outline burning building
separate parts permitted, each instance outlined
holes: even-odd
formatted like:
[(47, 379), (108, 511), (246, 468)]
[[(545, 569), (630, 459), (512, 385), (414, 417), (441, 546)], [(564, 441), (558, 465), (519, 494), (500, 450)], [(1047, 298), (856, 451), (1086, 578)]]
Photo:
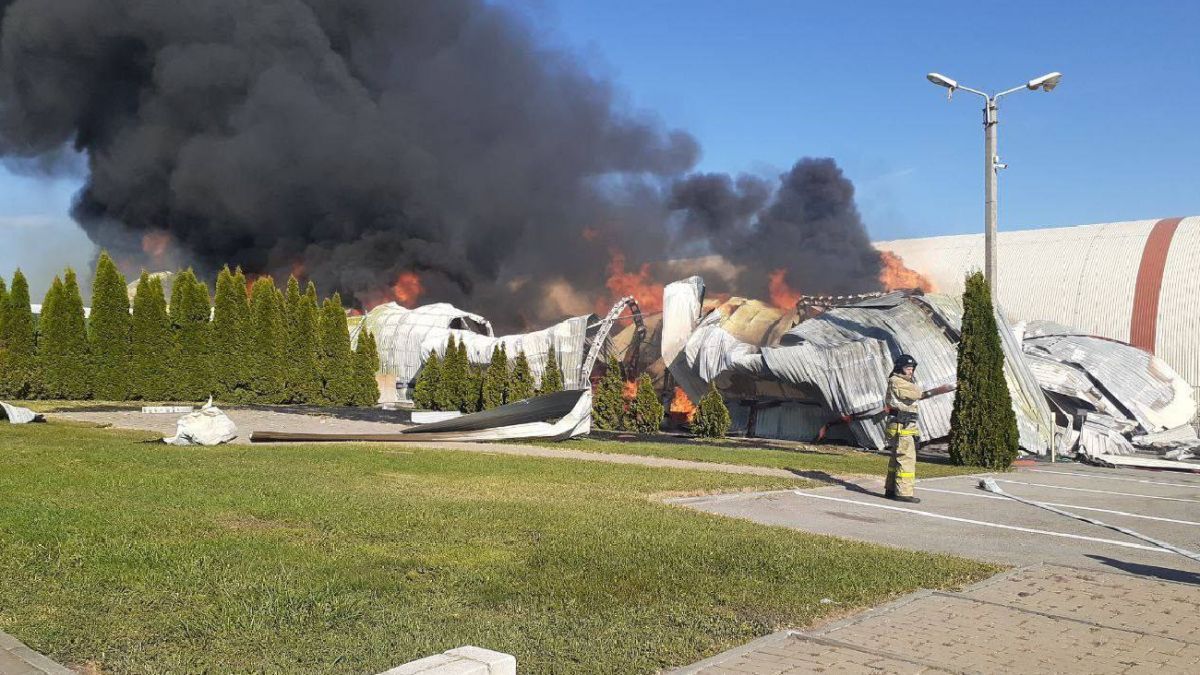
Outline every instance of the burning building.
[[(920, 382), (925, 389), (955, 384), (962, 309), (960, 295), (901, 292), (828, 302), (814, 316), (781, 312), (754, 301), (732, 299), (715, 306), (705, 302), (706, 287), (701, 277), (691, 277), (665, 286), (660, 350), (670, 376), (694, 400), (714, 383), (729, 405), (736, 430), (747, 435), (802, 440), (835, 439), (865, 448), (884, 449), (884, 399), (886, 378), (897, 355), (912, 354), (920, 364)], [(1133, 453), (1134, 449), (1185, 450), (1200, 445), (1190, 423), (1196, 409), (1190, 386), (1163, 361), (1130, 345), (1079, 335), (1064, 327), (1043, 323), (1011, 325), (997, 308), (1008, 387), (1017, 419), (1022, 451), (1032, 454), (1064, 453), (1089, 455)], [(921, 438), (932, 441), (949, 436), (954, 395), (952, 391), (921, 400)]]

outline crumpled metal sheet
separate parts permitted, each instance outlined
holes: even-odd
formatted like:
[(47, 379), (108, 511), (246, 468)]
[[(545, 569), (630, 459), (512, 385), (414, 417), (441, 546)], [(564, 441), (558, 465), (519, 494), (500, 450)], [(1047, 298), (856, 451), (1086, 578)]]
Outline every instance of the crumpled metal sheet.
[(1129, 426), (1128, 422), (1097, 414), (1089, 414), (1084, 416), (1078, 440), (1076, 446), (1076, 452), (1087, 457), (1092, 457), (1100, 455), (1134, 455), (1134, 447), (1124, 435), (1128, 430)]
[(477, 366), (489, 364), (494, 348), (500, 346), (511, 360), (524, 351), (536, 381), (541, 381), (549, 351), (553, 349), (563, 375), (565, 388), (576, 389), (587, 385), (587, 374), (581, 373), (589, 325), (594, 316), (588, 315), (571, 318), (544, 329), (524, 334), (496, 337), (489, 321), (483, 317), (457, 308), (447, 303), (439, 303), (408, 309), (393, 302), (374, 307), (351, 331), (352, 346), (356, 349), (358, 337), (363, 330), (369, 330), (376, 339), (381, 361), (380, 373), (395, 375), (401, 400), (411, 400), (411, 388), (431, 350), (443, 356), (449, 337), (454, 334), (456, 341), (466, 343), (469, 361)]
[(39, 416), (30, 409), (1, 402), (0, 403), (0, 411), (7, 420), (12, 424), (24, 424), (36, 421)]
[(1035, 322), (1030, 325), (1036, 331), (1024, 339), (1024, 349), (1027, 354), (1044, 357), (1075, 369), (1092, 384), (1091, 393), (1076, 387), (1081, 400), (1095, 399), (1097, 391), (1105, 400), (1109, 409), (1133, 420), (1147, 433), (1176, 428), (1190, 423), (1197, 412), (1191, 386), (1161, 359), (1127, 344), (1104, 338), (1074, 334), (1037, 334), (1042, 327)]
[[(904, 352), (919, 360), (918, 382), (925, 390), (956, 382), (957, 354), (962, 308), (956, 298), (893, 293), (845, 307), (831, 308), (785, 332), (777, 346), (761, 348), (761, 359), (771, 377), (818, 393), (820, 403), (828, 408), (832, 418), (846, 417), (856, 441), (863, 447), (885, 448), (882, 411), (887, 377), (894, 358)], [(725, 372), (757, 373), (762, 369), (754, 354), (759, 348), (739, 341), (721, 328), (721, 315), (713, 314), (690, 326), (681, 318), (673, 329), (688, 336), (684, 347), (669, 364), (677, 381), (716, 381)], [(1054, 438), (1053, 416), (1032, 373), (1026, 368), (1020, 344), (997, 312), (1001, 334), (1009, 333), (1003, 341), (1009, 387), (1016, 411), (1022, 447), (1035, 454), (1047, 454)], [(948, 436), (954, 395), (948, 392), (920, 402), (922, 437), (930, 439)], [(700, 287), (688, 280), (669, 285), (664, 293), (664, 312), (668, 315), (700, 307)], [(664, 345), (668, 326), (664, 320)]]

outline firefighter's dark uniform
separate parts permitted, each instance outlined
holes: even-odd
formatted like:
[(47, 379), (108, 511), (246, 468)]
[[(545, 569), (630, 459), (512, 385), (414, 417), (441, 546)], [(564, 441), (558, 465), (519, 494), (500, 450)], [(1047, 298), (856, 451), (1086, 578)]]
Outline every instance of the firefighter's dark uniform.
[(922, 398), (923, 392), (915, 383), (915, 376), (912, 380), (900, 373), (895, 373), (889, 376), (886, 403), (891, 409), (886, 428), (888, 443), (891, 454), (885, 490), (886, 496), (913, 497), (914, 493), (916, 458), (916, 439), (919, 435), (917, 402)]

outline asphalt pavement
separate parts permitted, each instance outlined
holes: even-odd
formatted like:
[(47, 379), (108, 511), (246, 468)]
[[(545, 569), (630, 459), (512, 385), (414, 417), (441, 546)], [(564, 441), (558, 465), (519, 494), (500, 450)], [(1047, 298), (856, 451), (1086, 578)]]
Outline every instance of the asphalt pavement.
[(919, 480), (916, 488), (921, 504), (906, 504), (884, 499), (882, 479), (854, 480), (823, 488), (674, 499), (675, 504), (707, 512), (748, 519), (756, 522), (910, 549), (951, 554), (1010, 565), (1050, 563), (1089, 569), (1118, 571), (1176, 581), (1200, 583), (1200, 563), (1133, 537), (985, 492), (977, 486), (982, 475), (993, 477), (1006, 492), (1128, 529), (1191, 551), (1200, 551), (1200, 474), (1103, 468), (1076, 464), (1048, 463), (1004, 473)]

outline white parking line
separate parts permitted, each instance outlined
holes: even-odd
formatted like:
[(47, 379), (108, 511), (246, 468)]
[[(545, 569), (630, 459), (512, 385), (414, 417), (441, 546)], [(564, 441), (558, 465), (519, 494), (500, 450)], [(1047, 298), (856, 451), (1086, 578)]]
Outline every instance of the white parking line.
[[(1042, 502), (1048, 505), (1063, 508), (1068, 508), (1105, 513), (1135, 518), (1195, 526), (1200, 526), (1200, 522), (1191, 521), (1145, 515), (1100, 508), (1079, 506), (1079, 505)], [(945, 493), (980, 498), (1006, 500), (1008, 498), (996, 495), (949, 490), (925, 487), (918, 487), (923, 492)]]
[(1190, 503), (1200, 503), (1200, 500), (1149, 495), (1080, 488), (1033, 483), (1003, 479), (995, 479), (996, 482), (1071, 491), (1124, 496)]
[(1169, 553), (1165, 549), (1115, 540), (1014, 526), (944, 515), (935, 513), (888, 505), (863, 502), (847, 499), (814, 494), (796, 490), (794, 494), (801, 496), (862, 506), (909, 513), (934, 518), (983, 526), (1029, 533), (1110, 544), (1123, 547), (1162, 553)]
[(1200, 490), (1200, 484), (1187, 484), (1168, 482), (1164, 482), (1133, 478), (1109, 476), (1101, 476), (1087, 473), (1055, 471), (1038, 469), (1029, 469), (1028, 472), (1061, 475), (1077, 476), (1107, 480), (1131, 482), (1165, 486), (1190, 488)]

